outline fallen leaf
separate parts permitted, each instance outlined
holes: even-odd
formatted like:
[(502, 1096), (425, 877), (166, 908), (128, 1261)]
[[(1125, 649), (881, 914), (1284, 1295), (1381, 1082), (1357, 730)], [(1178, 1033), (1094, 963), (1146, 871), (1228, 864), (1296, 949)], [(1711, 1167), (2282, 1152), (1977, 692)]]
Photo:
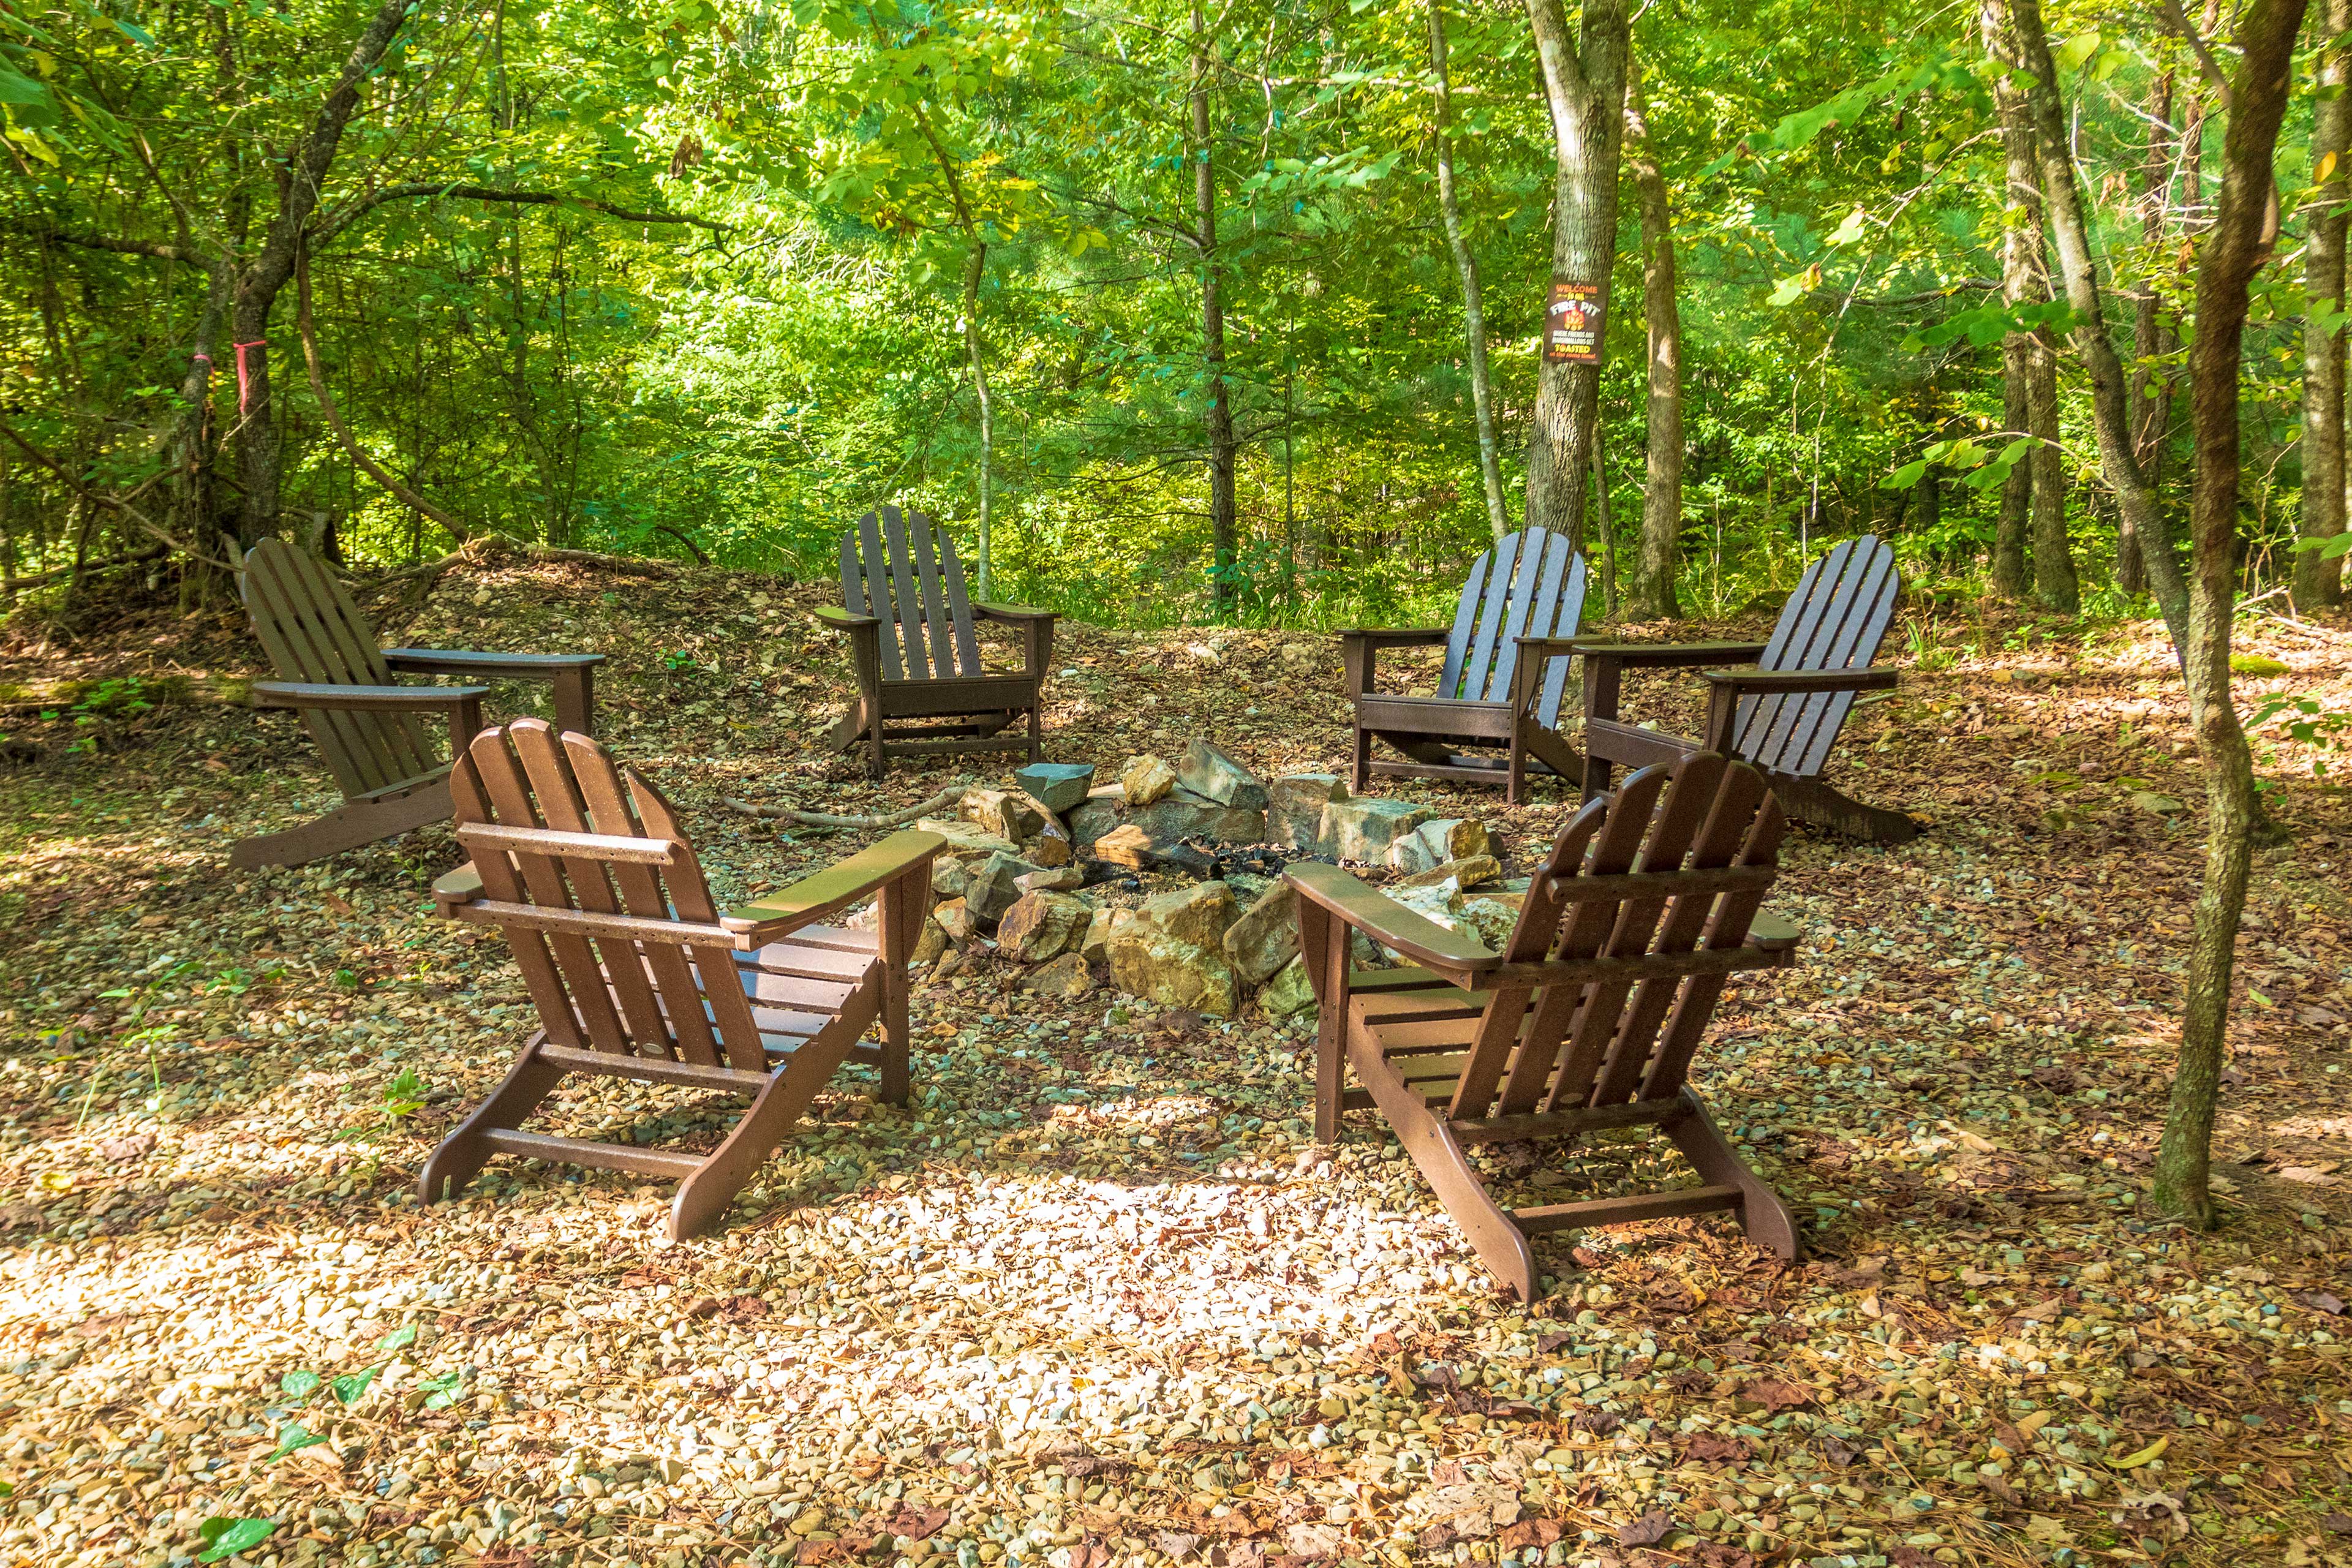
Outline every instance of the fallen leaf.
[(1673, 1521), (1663, 1510), (1652, 1510), (1620, 1529), (1617, 1539), (1621, 1545), (1633, 1546), (1654, 1545), (1664, 1539), (1673, 1527)]
[(2121, 1458), (2107, 1461), (2113, 1468), (2126, 1470), (2140, 1468), (2161, 1457), (2168, 1446), (2169, 1436), (2160, 1436), (2148, 1446)]

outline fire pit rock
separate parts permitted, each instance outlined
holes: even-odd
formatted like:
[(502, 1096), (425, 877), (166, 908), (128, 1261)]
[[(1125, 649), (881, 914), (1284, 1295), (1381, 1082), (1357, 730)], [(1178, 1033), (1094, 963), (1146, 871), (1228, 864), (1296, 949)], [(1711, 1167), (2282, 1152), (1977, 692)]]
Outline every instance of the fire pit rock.
[(1097, 770), (1093, 763), (1040, 763), (1021, 769), (1013, 775), (1025, 793), (1055, 816), (1066, 816), (1087, 801)]
[(1391, 845), (1411, 834), (1435, 815), (1428, 808), (1406, 802), (1372, 796), (1358, 796), (1330, 801), (1322, 814), (1318, 835), (1318, 849), (1339, 859), (1378, 864), (1386, 861)]
[(1263, 814), (1268, 804), (1268, 791), (1254, 773), (1207, 741), (1196, 738), (1190, 742), (1177, 768), (1178, 780), (1183, 790), (1216, 805)]
[(1129, 758), (1122, 768), (1119, 781), (1125, 803), (1131, 807), (1147, 805), (1169, 793), (1178, 784), (1178, 773), (1162, 759), (1151, 753)]
[(1262, 985), (1297, 956), (1297, 894), (1287, 884), (1276, 884), (1248, 907), (1223, 932), (1221, 946), (1242, 979), (1250, 985)]
[(1332, 801), (1349, 799), (1349, 792), (1345, 783), (1336, 774), (1299, 773), (1277, 777), (1268, 789), (1268, 826), (1272, 840), (1301, 852), (1314, 852), (1319, 841), (1324, 810)]
[(1025, 892), (1001, 917), (997, 936), (1000, 951), (1024, 963), (1043, 963), (1078, 949), (1094, 911), (1082, 900), (1065, 893), (1050, 891)]

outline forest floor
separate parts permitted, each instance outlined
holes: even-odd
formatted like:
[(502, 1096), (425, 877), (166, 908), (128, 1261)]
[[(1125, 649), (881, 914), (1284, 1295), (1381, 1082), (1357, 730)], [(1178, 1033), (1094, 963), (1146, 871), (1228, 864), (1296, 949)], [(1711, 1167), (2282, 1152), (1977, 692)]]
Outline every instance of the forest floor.
[[(986, 963), (917, 994), (916, 1104), (894, 1110), (847, 1071), (711, 1237), (665, 1244), (666, 1189), (501, 1161), (458, 1203), (420, 1210), (411, 1184), (436, 1140), (503, 1071), (530, 1009), (496, 937), (430, 918), (427, 881), (461, 858), (445, 827), (292, 871), (230, 870), (232, 838), (289, 825), (336, 798), (294, 719), (232, 705), (258, 655), (236, 618), (116, 606), (82, 628), (5, 628), (0, 784), (0, 1563), (165, 1564), (245, 1546), (244, 1563), (664, 1564), (904, 1560), (1071, 1568), (1441, 1563), (2352, 1563), (2352, 1387), (2343, 1299), (2352, 1247), (2352, 813), (2296, 753), (2268, 758), (2289, 843), (2258, 856), (2216, 1156), (2226, 1225), (2202, 1236), (2155, 1219), (2143, 1204), (2174, 1055), (2182, 947), (2200, 865), (2198, 773), (2159, 630), (1910, 619), (1892, 641), (1906, 683), (1849, 725), (1832, 778), (1933, 825), (1893, 850), (1796, 835), (1772, 905), (1807, 933), (1796, 967), (1744, 979), (1700, 1056), (1696, 1081), (1808, 1226), (1808, 1261), (1783, 1268), (1711, 1217), (1547, 1239), (1556, 1292), (1528, 1309), (1503, 1302), (1382, 1125), (1356, 1115), (1334, 1151), (1308, 1140), (1307, 1030), (1013, 994)], [(840, 651), (803, 613), (824, 594), (708, 572), (652, 578), (514, 565), (453, 572), (386, 605), (387, 643), (608, 653), (600, 731), (683, 805), (723, 900), (847, 853), (859, 836), (780, 835), (719, 805), (726, 795), (866, 811), (923, 799), (950, 775), (902, 767), (881, 787), (814, 742), (846, 689)], [(1331, 638), (1307, 635), (1062, 628), (1047, 754), (1105, 765), (1205, 734), (1264, 773), (1341, 765), (1348, 720)], [(2257, 617), (2241, 645), (2287, 668), (2242, 683), (2352, 706), (2352, 634)], [(1397, 785), (1486, 819), (1523, 868), (1568, 814), (1549, 784), (1530, 805)], [(1691, 721), (1690, 693), (1664, 679), (1639, 689), (1636, 710)], [(1601, 1143), (1570, 1167), (1606, 1192), (1627, 1151)], [(649, 1118), (619, 1091), (565, 1113)]]

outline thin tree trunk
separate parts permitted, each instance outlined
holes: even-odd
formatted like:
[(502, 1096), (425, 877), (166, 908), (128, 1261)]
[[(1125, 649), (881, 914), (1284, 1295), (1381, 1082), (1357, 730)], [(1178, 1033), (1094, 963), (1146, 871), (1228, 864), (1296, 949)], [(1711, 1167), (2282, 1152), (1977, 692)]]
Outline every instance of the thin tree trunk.
[[(2316, 68), (2317, 100), (2312, 140), (2314, 182), (2305, 258), (2305, 315), (2304, 339), (2303, 482), (2299, 532), (2305, 540), (2328, 539), (2344, 532), (2346, 525), (2346, 351), (2342, 313), (2345, 303), (2347, 181), (2343, 164), (2352, 153), (2352, 96), (2347, 96), (2347, 61), (2343, 47), (2324, 47)], [(2341, 557), (2325, 557), (2316, 550), (2298, 550), (2293, 574), (2294, 603), (2301, 610), (2333, 605), (2343, 601)], [(2352, 26), (2352, 0), (2321, 0), (2314, 16), (2323, 46), (2331, 44)]]
[(1483, 488), (1491, 534), (1499, 541), (1509, 530), (1495, 421), (1479, 269), (1463, 226), (1455, 183), (1450, 135), (1450, 89), (1443, 0), (1431, 0), (1429, 10), (1430, 50), (1433, 79), (1433, 143), (1444, 227), (1464, 294), (1465, 327)]
[(1682, 614), (1675, 591), (1679, 536), (1682, 527), (1685, 436), (1683, 414), (1682, 342), (1670, 195), (1650, 140), (1636, 68), (1629, 65), (1627, 111), (1628, 152), (1639, 197), (1643, 244), (1648, 380), (1644, 500), (1636, 578), (1630, 610), (1636, 620), (1679, 619)]
[(242, 504), (239, 524), (240, 543), (248, 546), (276, 531), (280, 493), (282, 435), (272, 399), (267, 339), (273, 305), (291, 275), (297, 254), (364, 83), (373, 73), (411, 9), (411, 0), (384, 0), (348, 54), (336, 83), (322, 100), (307, 134), (282, 168), (279, 204), (257, 256), (236, 278), (229, 314), (238, 393), (236, 450)]
[(2215, 1216), (2208, 1185), (2211, 1133), (2227, 1034), (2235, 942), (2242, 910), (2257, 813), (2248, 744), (2231, 701), (2230, 656), (2236, 582), (2237, 515), (2242, 481), (2240, 421), (2242, 342), (2252, 279), (2270, 255), (2277, 235), (2272, 163), (2290, 91), (2290, 66), (2306, 0), (2249, 0), (2235, 27), (2241, 60), (2230, 91), (2221, 183), (2212, 226), (2202, 246), (2197, 289), (2197, 329), (2190, 366), (2197, 468), (2192, 501), (2189, 632), (2183, 664), (2208, 795), (2206, 868), (2194, 912), (2179, 1058), (2154, 1172), (2150, 1200), (2158, 1210), (2209, 1228)]
[(980, 457), (978, 480), (978, 501), (976, 584), (979, 596), (984, 600), (994, 598), (992, 548), (992, 405), (980, 323), (980, 293), (985, 268), (987, 246), (975, 237), (971, 240), (964, 280), (962, 328), (969, 356), (978, 406)]
[[(1527, 0), (1555, 145), (1552, 268), (1556, 278), (1592, 286), (1600, 310), (1600, 345), (1605, 353), (1611, 283), (1617, 245), (1617, 201), (1629, 21), (1624, 0), (1590, 0), (1581, 11), (1580, 37), (1571, 40), (1561, 0)], [(1580, 548), (1590, 503), (1591, 452), (1595, 439), (1601, 366), (1542, 359), (1527, 467), (1527, 521), (1564, 532)]]
[[(2031, 110), (2008, 78), (2014, 67), (2013, 51), (2005, 44), (1998, 0), (1986, 0), (1982, 18), (1989, 48), (2004, 68), (1995, 79), (1995, 100), (2006, 156), (2001, 285), (2004, 303), (2011, 311), (2049, 299), (2046, 272), (2034, 266), (2043, 219)], [(2030, 458), (2012, 466), (2003, 479), (1990, 562), (1990, 588), (1995, 597), (2013, 601), (2023, 598), (2027, 584), (2027, 552), (2037, 464)], [(2004, 335), (2002, 349), (2005, 428), (2027, 436), (2036, 435), (2036, 357), (2033, 333), (2012, 331)]]
[(2091, 247), (2089, 227), (2066, 141), (2064, 113), (2042, 17), (2041, 0), (2010, 0), (2013, 38), (2026, 77), (2045, 199), (2070, 305), (2076, 322), (2072, 337), (2091, 380), (2094, 426), (2104, 471), (2120, 509), (2140, 539), (2152, 588), (2177, 648), (2188, 647), (2188, 590), (2180, 563), (2163, 531), (2158, 498), (2135, 454), (2126, 405), (2127, 380), (2105, 324), (2103, 293)]
[(1202, 5), (1196, 0), (1192, 11), (1192, 44), (1190, 117), (1194, 142), (1196, 241), (1202, 269), (1202, 310), (1204, 365), (1209, 398), (1207, 416), (1213, 552), (1212, 598), (1213, 611), (1220, 618), (1230, 612), (1235, 600), (1234, 565), (1237, 554), (1236, 449), (1225, 369), (1225, 336), (1218, 258), (1211, 104), (1210, 41)]
[[(2135, 300), (2134, 337), (2137, 363), (2131, 383), (2131, 414), (2135, 455), (2152, 484), (2160, 489), (2161, 455), (2170, 396), (2168, 381), (2160, 395), (2154, 362), (2169, 351), (2168, 335), (2162, 327), (2160, 296), (2153, 287), (2144, 283)], [(2148, 147), (2143, 196), (2143, 239), (2152, 254), (2164, 239), (2168, 212), (2174, 132), (2170, 121), (2175, 75), (2168, 68), (2157, 77), (2148, 105)], [(2121, 592), (2135, 596), (2147, 591), (2147, 575), (2139, 542), (2128, 520), (2117, 512), (2116, 584)]]
[(2048, 326), (2041, 326), (2031, 336), (2028, 400), (2030, 426), (2034, 443), (2029, 453), (2033, 478), (2032, 494), (2033, 597), (2041, 608), (2072, 616), (2080, 610), (2079, 585), (2071, 553), (2066, 509), (2067, 489), (2061, 436), (2056, 342)]

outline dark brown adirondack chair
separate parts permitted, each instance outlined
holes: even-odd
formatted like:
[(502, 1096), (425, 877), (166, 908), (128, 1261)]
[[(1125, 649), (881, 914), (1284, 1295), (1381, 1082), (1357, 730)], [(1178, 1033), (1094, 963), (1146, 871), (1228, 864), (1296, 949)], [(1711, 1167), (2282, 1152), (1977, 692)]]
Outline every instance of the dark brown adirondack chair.
[[(590, 738), (528, 719), (476, 736), (451, 776), (458, 836), (474, 858), (434, 888), (442, 913), (503, 929), (542, 1026), (530, 1036), (505, 1080), (437, 1148), (420, 1178), (427, 1204), (462, 1186), (496, 1153), (677, 1178), (669, 1234), (683, 1238), (714, 1223), (846, 1059), (878, 1065), (881, 1098), (900, 1104), (908, 1097), (908, 958), (923, 920), (931, 862), (944, 841), (938, 834), (903, 830), (844, 862), (723, 916), (717, 910), (675, 811), (653, 786)], [(575, 1073), (750, 1095), (753, 1102), (714, 1150), (703, 1153), (520, 1131), (522, 1122), (566, 1076)], [(879, 900), (878, 931), (839, 929), (816, 922), (870, 897)], [(878, 1019), (882, 1043), (859, 1043)]]
[[(1557, 731), (1558, 714), (1570, 663), (1565, 656), (1521, 659), (1526, 638), (1565, 647), (1574, 638), (1583, 606), (1587, 567), (1564, 536), (1535, 527), (1504, 538), (1475, 561), (1461, 595), (1453, 627), (1396, 630), (1357, 629), (1341, 632), (1348, 685), (1355, 708), (1353, 787), (1362, 793), (1374, 774), (1492, 782), (1501, 773), (1510, 804), (1520, 802), (1528, 769), (1572, 779), (1581, 775), (1583, 762)], [(1442, 644), (1446, 652), (1436, 691), (1425, 697), (1376, 692), (1378, 653), (1383, 648)], [(1408, 760), (1373, 759), (1371, 744), (1377, 737)], [(1501, 758), (1457, 750), (1465, 746), (1503, 751)]]
[(449, 817), (448, 764), (420, 718), (444, 717), (453, 757), (481, 727), (479, 702), (488, 686), (395, 685), (394, 671), (551, 681), (559, 723), (584, 733), (593, 726), (593, 673), (604, 654), (540, 655), (383, 647), (344, 588), (314, 556), (272, 538), (247, 552), (241, 574), (242, 595), (254, 628), (280, 679), (253, 683), (255, 705), (297, 708), (346, 800), (343, 805), (296, 828), (241, 840), (230, 849), (235, 867), (301, 864)]
[[(1632, 775), (1616, 796), (1588, 803), (1564, 828), (1528, 891), (1517, 925), (1500, 953), (1393, 903), (1337, 867), (1298, 862), (1285, 876), (1299, 894), (1301, 948), (1321, 1007), (1316, 1096), (1318, 1139), (1335, 1139), (1342, 1109), (1369, 1105), (1381, 1110), (1486, 1266), (1522, 1301), (1534, 1300), (1539, 1277), (1529, 1237), (1547, 1232), (1723, 1209), (1734, 1210), (1756, 1244), (1793, 1261), (1800, 1247), (1793, 1219), (1778, 1196), (1739, 1160), (1685, 1079), (1730, 973), (1787, 964), (1797, 933), (1757, 910), (1776, 876), (1783, 814), (1758, 770), (1699, 752)], [(1643, 1126), (1664, 1131), (1698, 1171), (1701, 1185), (1509, 1210), (1498, 1205), (1464, 1152), (1469, 1145)], [(1349, 973), (1350, 932), (1360, 931), (1422, 967)], [(1346, 1068), (1365, 1087), (1345, 1089)]]
[[(830, 742), (842, 751), (865, 746), (871, 777), (881, 778), (889, 756), (1024, 750), (1030, 762), (1040, 761), (1042, 745), (1041, 686), (1051, 661), (1055, 612), (971, 600), (952, 538), (922, 514), (887, 506), (865, 515), (840, 543), (843, 608), (818, 607), (818, 619), (850, 637), (858, 693), (856, 703), (831, 731)], [(1024, 666), (1017, 672), (984, 665), (974, 618), (1019, 627), (1024, 637)], [(1025, 715), (1025, 736), (1001, 733)]]
[[(1582, 643), (1572, 650), (1585, 664), (1585, 798), (1606, 792), (1612, 763), (1645, 766), (1704, 748), (1740, 758), (1765, 771), (1789, 816), (1865, 841), (1900, 844), (1916, 836), (1918, 826), (1908, 815), (1854, 800), (1819, 777), (1858, 691), (1892, 689), (1898, 683), (1895, 670), (1869, 668), (1891, 622), (1898, 582), (1893, 550), (1872, 535), (1838, 545), (1807, 569), (1767, 642), (1666, 645)], [(1711, 689), (1706, 733), (1689, 740), (1623, 722), (1617, 718), (1622, 670), (1712, 666), (1700, 671)]]

